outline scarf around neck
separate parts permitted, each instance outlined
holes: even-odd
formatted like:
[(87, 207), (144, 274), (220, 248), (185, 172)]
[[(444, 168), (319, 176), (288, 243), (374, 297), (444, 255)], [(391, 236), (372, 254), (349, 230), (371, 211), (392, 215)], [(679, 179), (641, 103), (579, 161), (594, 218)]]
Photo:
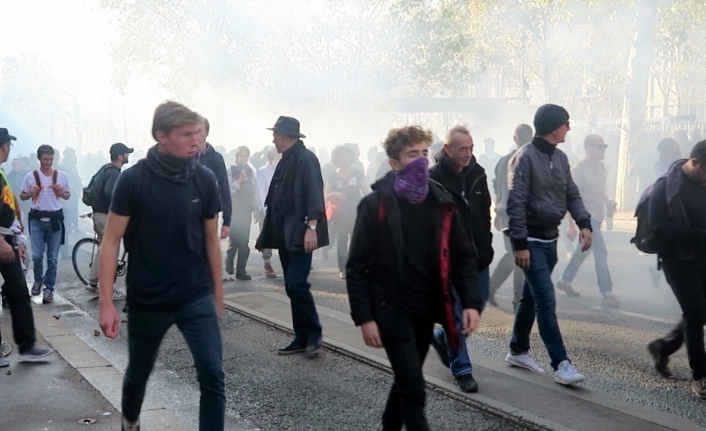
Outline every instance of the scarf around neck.
[(184, 184), (193, 176), (196, 166), (196, 160), (192, 158), (179, 158), (161, 153), (158, 149), (158, 145), (154, 145), (147, 153), (146, 162), (149, 169), (157, 176), (167, 180), (176, 184)]

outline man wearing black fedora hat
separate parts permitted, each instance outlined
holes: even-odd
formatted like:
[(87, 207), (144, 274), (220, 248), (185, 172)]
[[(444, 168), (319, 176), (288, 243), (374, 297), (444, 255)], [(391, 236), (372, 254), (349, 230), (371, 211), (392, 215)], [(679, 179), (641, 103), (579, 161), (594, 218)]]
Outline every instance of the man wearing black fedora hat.
[(278, 249), (284, 275), (286, 293), (290, 299), (295, 337), (289, 345), (278, 350), (279, 354), (286, 355), (305, 352), (309, 356), (314, 356), (321, 349), (322, 331), (308, 280), (312, 259), (312, 253), (317, 249), (328, 245), (329, 241), (320, 164), (316, 156), (303, 145), (298, 119), (281, 116), (273, 128), (267, 129), (273, 131), (273, 142), (282, 158), (275, 170), (265, 203), (266, 214), (256, 248), (261, 251), (265, 249)]

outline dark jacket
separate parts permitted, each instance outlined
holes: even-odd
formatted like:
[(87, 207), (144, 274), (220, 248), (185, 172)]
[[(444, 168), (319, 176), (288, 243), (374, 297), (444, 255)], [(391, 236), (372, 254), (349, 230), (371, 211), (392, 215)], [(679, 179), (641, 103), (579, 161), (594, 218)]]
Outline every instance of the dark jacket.
[(516, 151), (510, 161), (508, 172), (509, 193), (507, 206), (510, 236), (515, 250), (527, 250), (527, 237), (549, 240), (556, 239), (559, 234), (558, 227), (568, 210), (578, 226), (582, 229), (591, 229), (591, 217), (585, 208), (577, 187), (571, 177), (569, 161), (564, 153), (542, 138), (536, 136), (531, 143), (525, 145)]
[(215, 174), (223, 217), (223, 226), (230, 226), (231, 222), (232, 204), (226, 166), (222, 155), (216, 151), (208, 142), (206, 149), (203, 153), (197, 155), (196, 157), (199, 164), (209, 169)]
[(317, 229), (318, 248), (329, 245), (328, 228), (325, 213), (325, 208), (321, 170), (317, 157), (305, 147), (302, 141), (298, 141), (295, 145), (283, 153), (281, 161), (277, 165), (268, 193), (265, 204), (267, 209), (261, 233), (256, 244), (256, 249), (285, 249), (289, 251), (302, 251), (304, 247), (304, 239), (309, 219), (318, 220)]
[[(352, 318), (356, 326), (371, 321), (382, 322), (399, 311), (398, 287), (403, 281), (403, 249), (405, 240), (402, 236), (399, 205), (393, 190), (394, 173), (390, 173), (372, 186), (374, 191), (363, 199), (358, 207), (356, 224), (350, 245), (349, 258), (346, 269), (346, 278)], [(453, 313), (453, 299), (450, 293), (451, 285), (456, 290), (464, 309), (483, 310), (483, 305), (479, 288), (475, 252), (464, 230), (452, 197), (436, 182), (430, 181), (430, 192), (439, 204), (436, 210), (437, 223), (429, 227), (434, 230), (438, 245), (435, 253), (440, 259), (430, 263), (438, 280), (437, 288), (443, 299), (443, 308), (433, 313), (444, 326), (451, 343), (459, 343)]]
[(120, 168), (112, 164), (107, 164), (100, 168), (102, 169), (101, 177), (99, 178), (102, 184), (102, 192), (100, 196), (97, 196), (96, 203), (93, 207), (93, 212), (97, 213), (108, 214), (110, 207), (113, 191), (121, 172)]
[(487, 183), (487, 178), (484, 168), (478, 165), (474, 156), (470, 164), (460, 172), (454, 171), (451, 162), (443, 150), (435, 156), (437, 164), (430, 168), (430, 178), (439, 183), (450, 193), (454, 200), (464, 229), (475, 246), (477, 252), (478, 270), (486, 269), (492, 262), (494, 253), (492, 246), (491, 217), (490, 213), (491, 199)]
[[(694, 227), (694, 221), (689, 218), (685, 205), (682, 199), (682, 187), (685, 181), (689, 181), (681, 168), (688, 160), (679, 160), (673, 164), (665, 175), (658, 179), (655, 184), (649, 199), (649, 224), (654, 233), (659, 257), (666, 260), (673, 260), (696, 261), (700, 263), (706, 263), (706, 230), (700, 227)], [(704, 187), (702, 196), (690, 196), (689, 198), (706, 203), (706, 187)], [(692, 209), (691, 213), (701, 213), (704, 218), (706, 217), (698, 206)]]

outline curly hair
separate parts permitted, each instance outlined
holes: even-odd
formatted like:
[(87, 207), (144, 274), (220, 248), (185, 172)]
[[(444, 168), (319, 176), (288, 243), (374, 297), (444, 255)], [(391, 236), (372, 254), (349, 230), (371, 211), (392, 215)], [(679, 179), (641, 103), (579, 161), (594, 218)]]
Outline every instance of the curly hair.
[(433, 136), (431, 130), (425, 130), (420, 126), (408, 126), (390, 130), (386, 139), (382, 145), (390, 159), (399, 160), (400, 154), (403, 148), (413, 146), (420, 143), (424, 143), (428, 146), (430, 146), (433, 140)]
[(340, 144), (335, 146), (331, 153), (331, 162), (336, 166), (338, 166), (343, 158), (347, 158), (351, 163), (355, 160), (355, 156), (353, 151), (350, 147), (345, 144)]

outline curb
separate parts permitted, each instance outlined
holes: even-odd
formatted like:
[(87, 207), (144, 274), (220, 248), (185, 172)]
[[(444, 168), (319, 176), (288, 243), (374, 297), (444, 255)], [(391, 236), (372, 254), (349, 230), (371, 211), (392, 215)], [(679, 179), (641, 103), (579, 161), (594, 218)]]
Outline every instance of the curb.
[[(427, 388), (441, 395), (480, 411), (509, 421), (526, 429), (534, 431), (574, 431), (573, 429), (543, 418), (527, 411), (522, 410), (475, 393), (472, 397), (461, 394), (454, 385), (425, 374), (425, 379)], [(328, 350), (392, 375), (391, 369), (387, 361), (367, 353), (347, 344), (334, 340), (328, 340), (324, 337), (322, 344)], [(225, 299), (224, 307), (229, 310), (288, 334), (294, 334), (291, 328), (287, 323), (269, 317), (263, 314)]]

